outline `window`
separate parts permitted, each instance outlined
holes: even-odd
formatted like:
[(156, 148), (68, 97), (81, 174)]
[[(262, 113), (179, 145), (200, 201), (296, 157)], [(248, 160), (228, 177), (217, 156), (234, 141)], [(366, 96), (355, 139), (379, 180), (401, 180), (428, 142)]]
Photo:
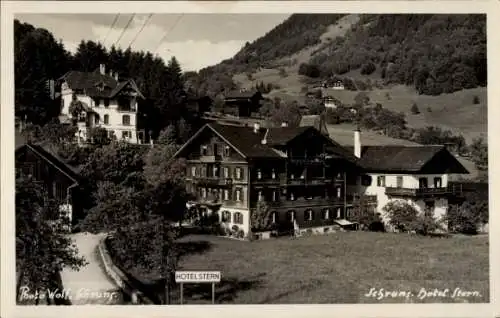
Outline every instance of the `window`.
[(225, 189), (224, 188), (223, 196), (224, 200), (227, 200), (225, 201), (229, 200), (229, 190)]
[(110, 115), (106, 114), (104, 116), (104, 124), (109, 124), (109, 116)]
[(96, 125), (99, 124), (99, 117), (97, 116), (95, 116), (94, 121)]
[(123, 115), (122, 118), (122, 125), (128, 126), (129, 124), (130, 126), (130, 116), (128, 115)]
[(219, 152), (218, 144), (216, 143), (215, 143), (212, 145), (213, 149), (213, 154), (214, 156), (219, 155), (218, 151)]
[(305, 211), (304, 217), (304, 221), (313, 221), (314, 217), (314, 215), (313, 210), (309, 209)]
[(241, 202), (242, 200), (242, 190), (240, 189), (238, 189), (235, 191), (236, 195), (236, 201)]
[(230, 148), (229, 146), (225, 146), (224, 151), (224, 155), (225, 157), (229, 157), (230, 155)]
[(272, 201), (277, 201), (278, 194), (277, 191), (273, 191), (272, 194)]
[(289, 211), (288, 211), (287, 215), (288, 219), (290, 222), (294, 222), (295, 218), (295, 211), (291, 210)]
[(324, 209), (323, 212), (323, 218), (324, 220), (328, 220), (330, 216), (329, 213), (330, 215), (329, 211), (330, 213), (329, 209)]
[(342, 192), (341, 187), (337, 187), (336, 190), (336, 194), (337, 198), (341, 198)]
[(238, 224), (243, 224), (243, 214), (239, 212), (235, 212), (237, 213), (234, 213), (233, 218), (233, 223)]
[(219, 177), (219, 170), (217, 166), (213, 166), (212, 173), (213, 177)]
[(109, 106), (109, 99), (105, 98), (107, 99), (104, 99), (104, 106), (107, 107)]
[(290, 200), (292, 201), (296, 200), (295, 199), (294, 193), (290, 193)]
[(206, 177), (207, 175), (207, 169), (204, 165), (201, 169), (201, 175), (202, 177)]
[(291, 174), (290, 177), (290, 179), (294, 179), (294, 174)]
[(403, 177), (401, 176), (397, 176), (397, 186), (398, 188), (402, 188), (403, 186)]
[(257, 172), (257, 178), (258, 180), (262, 179), (262, 173), (260, 169), (258, 169)]
[(385, 187), (385, 176), (378, 176), (377, 179), (377, 186), (380, 187)]
[(372, 185), (372, 181), (373, 181), (371, 176), (367, 175), (363, 175), (361, 178), (361, 184), (364, 186), (368, 186)]
[(100, 98), (97, 98), (93, 101), (95, 102), (95, 106), (98, 107), (100, 106), (100, 100), (101, 102)]
[(208, 150), (206, 145), (202, 145), (200, 151), (200, 152), (202, 156), (206, 156), (208, 154)]
[(435, 177), (434, 180), (434, 187), (437, 188), (441, 188), (442, 186), (442, 178), (440, 177)]
[(228, 167), (224, 167), (223, 169), (223, 173), (225, 178), (229, 178), (229, 169)]
[(207, 193), (205, 188), (202, 188), (201, 190), (201, 194), (202, 198), (206, 198), (207, 197)]
[(236, 178), (237, 180), (241, 180), (242, 178), (242, 169), (238, 167), (236, 169)]
[(427, 188), (428, 186), (428, 182), (427, 178), (423, 177), (425, 178), (419, 178), (419, 188)]
[(274, 169), (272, 169), (271, 175), (272, 179), (276, 179), (276, 174)]
[(122, 139), (125, 139), (129, 137), (129, 132), (127, 131), (122, 131)]
[(220, 221), (225, 222), (229, 222), (231, 218), (231, 213), (229, 211), (225, 210), (226, 211), (222, 211), (222, 220)]
[(277, 221), (277, 212), (273, 211), (271, 214), (271, 221), (272, 223), (276, 223)]
[(259, 191), (258, 194), (258, 201), (263, 201), (264, 199), (264, 197), (262, 191)]
[(194, 177), (196, 177), (196, 171), (197, 171), (196, 167), (191, 167), (191, 175)]
[(342, 175), (339, 171), (337, 174), (337, 178), (336, 176), (337, 179), (342, 179)]
[(341, 209), (342, 208), (338, 207), (336, 213), (336, 218), (339, 219), (341, 218)]

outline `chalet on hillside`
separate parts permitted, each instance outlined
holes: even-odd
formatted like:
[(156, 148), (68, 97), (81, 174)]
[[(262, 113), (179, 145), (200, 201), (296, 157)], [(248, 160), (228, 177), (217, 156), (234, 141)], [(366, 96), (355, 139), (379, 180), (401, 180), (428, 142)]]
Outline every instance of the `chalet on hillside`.
[[(61, 91), (61, 112), (60, 121), (66, 122), (72, 119), (77, 121), (78, 130), (77, 135), (79, 142), (87, 142), (90, 128), (99, 127), (106, 129), (111, 137), (135, 143), (142, 143), (145, 139), (145, 132), (140, 126), (140, 119), (138, 115), (138, 101), (145, 98), (139, 90), (134, 80), (130, 79), (119, 79), (118, 74), (111, 71), (108, 73), (104, 64), (100, 64), (100, 68), (93, 72), (70, 71), (61, 77), (58, 81)], [(79, 102), (83, 109), (76, 119), (70, 112), (70, 105), (74, 102)]]
[(15, 153), (15, 161), (16, 173), (31, 177), (36, 181), (40, 182), (47, 191), (49, 198), (57, 200), (60, 204), (60, 209), (66, 213), (72, 221), (73, 225), (82, 217), (82, 210), (83, 200), (80, 186), (81, 184), (81, 178), (76, 170), (65, 163), (42, 145), (36, 144), (24, 144), (17, 147)]
[(224, 95), (224, 99), (225, 105), (224, 109), (226, 113), (230, 113), (233, 115), (241, 117), (250, 117), (252, 113), (257, 112), (260, 108), (261, 102), (264, 98), (260, 92), (256, 90), (241, 90), (237, 91), (232, 91)]

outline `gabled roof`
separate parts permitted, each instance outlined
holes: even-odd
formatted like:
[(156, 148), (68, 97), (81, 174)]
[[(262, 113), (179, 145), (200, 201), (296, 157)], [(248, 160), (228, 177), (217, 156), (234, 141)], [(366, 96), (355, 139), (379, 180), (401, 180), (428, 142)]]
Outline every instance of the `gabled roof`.
[(77, 170), (64, 162), (61, 158), (46, 149), (46, 145), (42, 144), (33, 144), (29, 143), (16, 148), (16, 154), (26, 148), (31, 150), (48, 163), (60, 171), (64, 174), (75, 183), (79, 182), (81, 178)]
[(324, 134), (328, 135), (328, 131), (324, 120), (320, 115), (303, 115), (301, 119), (299, 126), (306, 127), (310, 126), (315, 128), (321, 132), (322, 133), (326, 133)]
[[(111, 75), (104, 75), (98, 72), (69, 71), (58, 80), (65, 80), (71, 90), (80, 89), (85, 90), (86, 94), (91, 97), (112, 98), (124, 88), (129, 83), (132, 85), (133, 89), (137, 91), (138, 95), (142, 98), (144, 97), (133, 80), (129, 79), (121, 82), (116, 81)], [(101, 91), (98, 86), (105, 86)]]
[[(285, 146), (298, 137), (308, 131), (316, 132), (320, 138), (324, 138), (327, 142), (326, 150), (333, 157), (345, 159), (354, 163), (358, 160), (350, 153), (336, 142), (321, 134), (314, 127), (282, 127), (265, 129), (261, 128), (258, 132), (254, 132), (254, 128), (250, 127), (230, 125), (226, 125), (215, 123), (210, 123), (203, 127), (193, 136), (185, 144), (173, 157), (176, 157), (200, 134), (208, 129), (210, 129), (242, 155), (245, 159), (256, 159), (260, 158), (277, 159), (287, 157), (279, 148), (281, 146)], [(262, 144), (264, 136), (267, 142)]]
[[(420, 172), (435, 158), (439, 155), (446, 156), (453, 168), (449, 173), (462, 173), (467, 174), (468, 172), (448, 150), (442, 145), (403, 146), (398, 146), (389, 145), (385, 146), (363, 146), (361, 150), (361, 158), (359, 162), (364, 169), (371, 172), (412, 172), (416, 173)], [(351, 146), (350, 149), (355, 150)]]

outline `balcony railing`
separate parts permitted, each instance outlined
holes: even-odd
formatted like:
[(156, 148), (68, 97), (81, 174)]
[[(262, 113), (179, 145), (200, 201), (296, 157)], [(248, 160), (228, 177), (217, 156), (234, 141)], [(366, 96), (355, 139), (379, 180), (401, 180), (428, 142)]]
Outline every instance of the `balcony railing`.
[(449, 195), (460, 195), (462, 192), (462, 188), (457, 186), (447, 186), (449, 187), (425, 188), (407, 188), (391, 187), (387, 187), (385, 191), (386, 194), (392, 196), (412, 196), (417, 197), (442, 195), (440, 196)]
[(274, 201), (270, 201), (266, 202), (269, 206), (274, 207), (288, 208), (299, 207), (330, 205), (339, 205), (344, 204), (344, 198), (315, 198), (313, 199), (304, 199), (290, 200)]
[(201, 186), (209, 186), (207, 187), (216, 186), (230, 186), (232, 185), (233, 179), (229, 178), (213, 177), (197, 177), (193, 179), (193, 182)]

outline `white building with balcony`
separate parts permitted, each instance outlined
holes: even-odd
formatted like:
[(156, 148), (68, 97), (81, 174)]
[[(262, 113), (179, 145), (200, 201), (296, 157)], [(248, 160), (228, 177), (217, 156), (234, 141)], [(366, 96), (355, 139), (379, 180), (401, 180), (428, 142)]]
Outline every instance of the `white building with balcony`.
[[(105, 65), (101, 64), (99, 70), (92, 72), (70, 71), (59, 79), (61, 91), (61, 114), (60, 118), (76, 122), (78, 127), (77, 137), (79, 142), (87, 142), (91, 128), (100, 127), (106, 129), (109, 137), (134, 143), (143, 143), (145, 131), (138, 129), (138, 100), (144, 97), (132, 79), (119, 80), (117, 73), (110, 72), (106, 73)], [(75, 103), (79, 103), (81, 111), (75, 112), (72, 107)]]
[(358, 193), (377, 196), (377, 209), (386, 225), (389, 218), (384, 214), (384, 207), (390, 202), (396, 200), (403, 200), (413, 206), (421, 213), (431, 213), (437, 220), (446, 215), (449, 207), (449, 201), (461, 196), (461, 189), (449, 185), (448, 181), (451, 174), (468, 174), (467, 169), (449, 152), (445, 146), (438, 145), (404, 146), (387, 145), (379, 146), (361, 146), (361, 139), (359, 130), (354, 132), (354, 152), (365, 172), (359, 179), (357, 183)]

